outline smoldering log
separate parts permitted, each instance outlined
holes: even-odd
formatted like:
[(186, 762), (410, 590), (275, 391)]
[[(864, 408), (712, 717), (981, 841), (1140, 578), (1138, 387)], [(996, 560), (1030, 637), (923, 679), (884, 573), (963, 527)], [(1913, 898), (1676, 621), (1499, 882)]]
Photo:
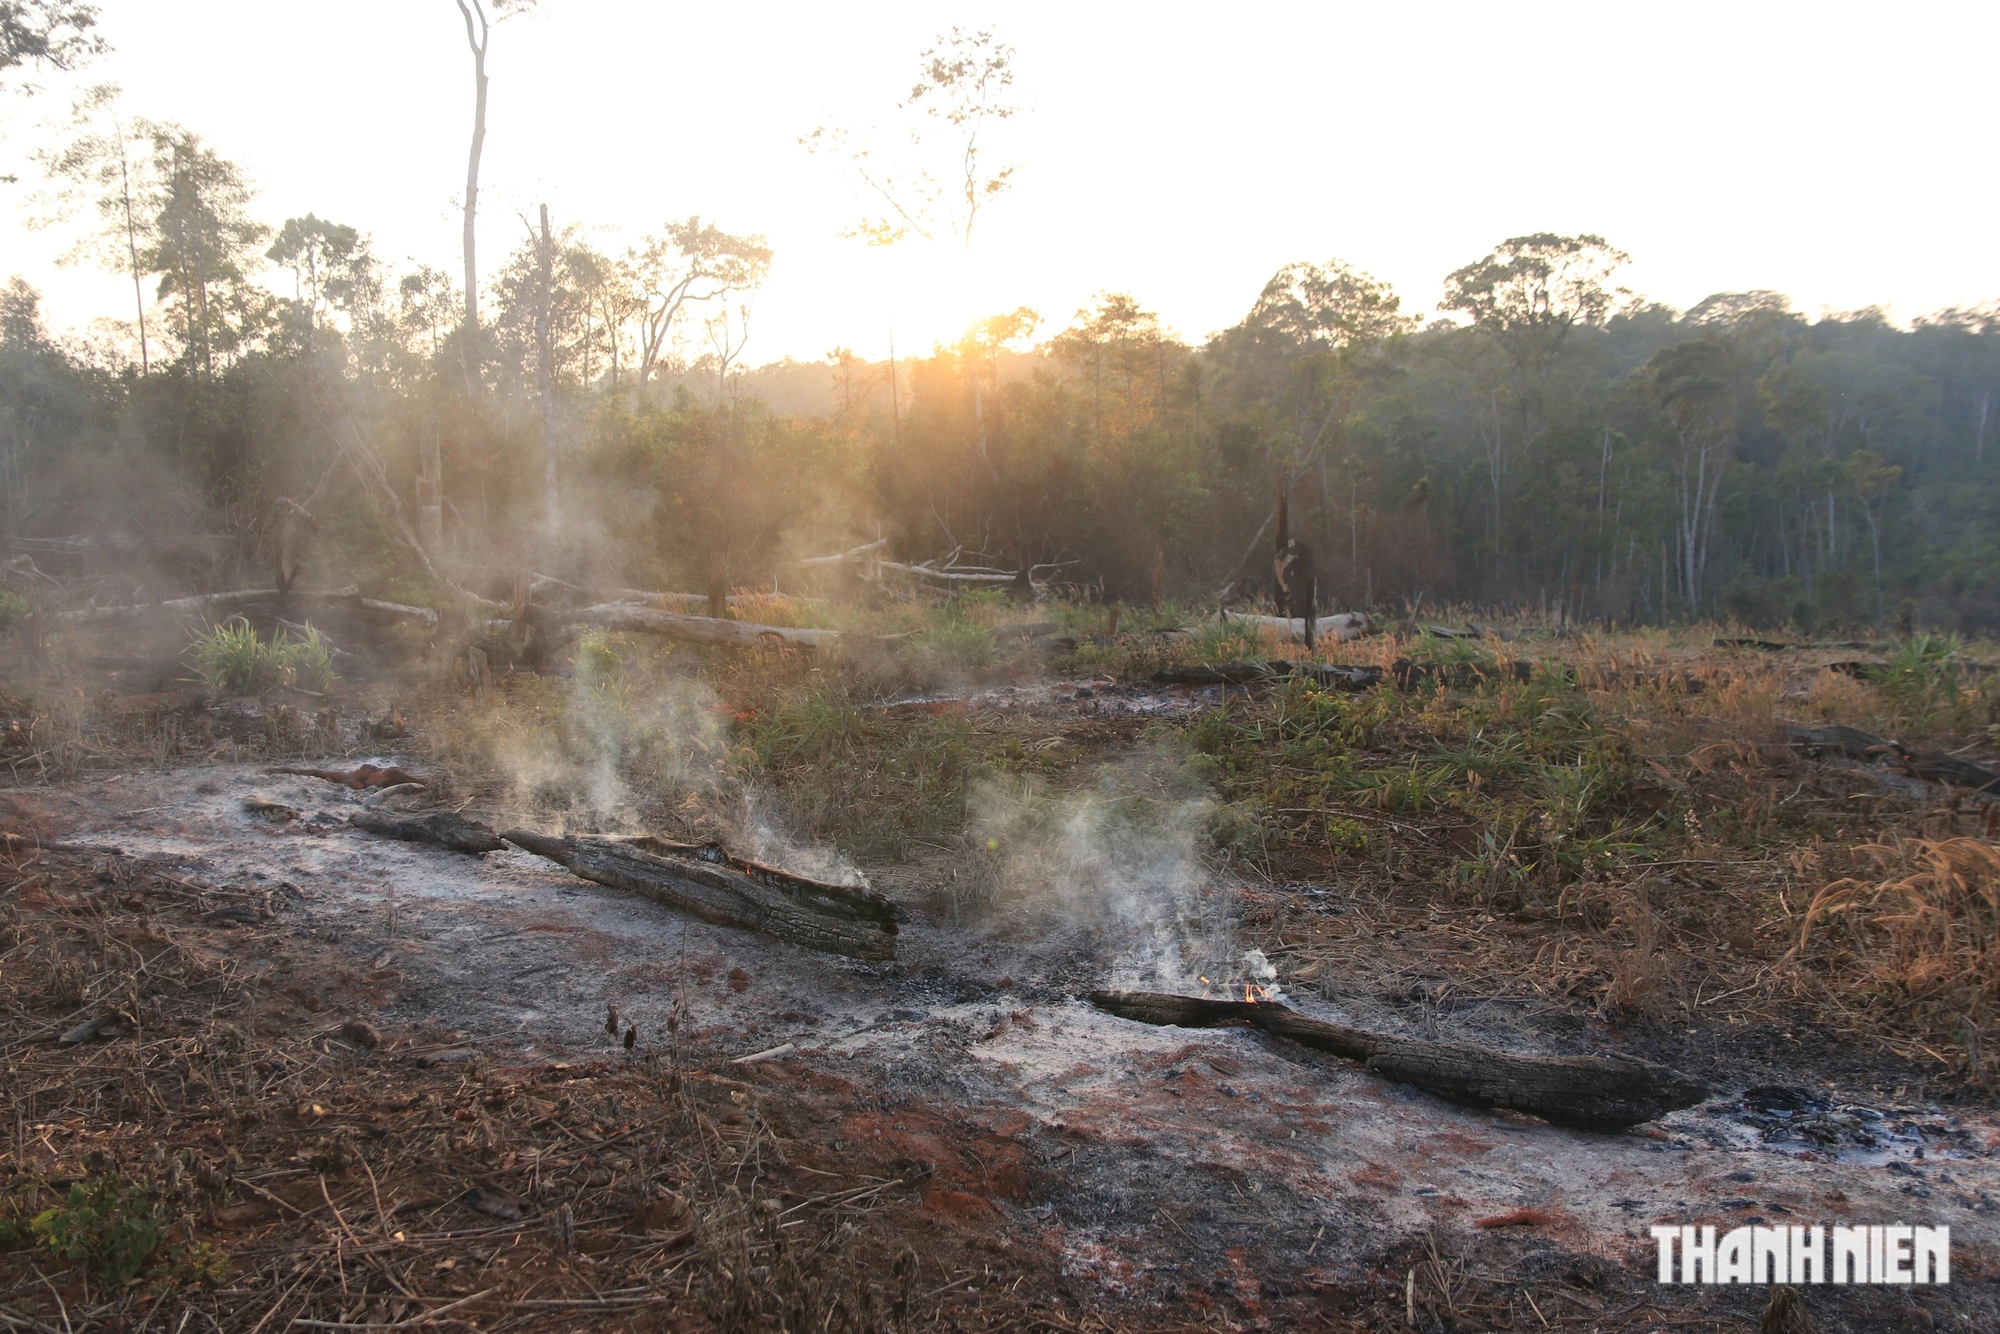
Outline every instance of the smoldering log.
[(689, 858), (705, 863), (725, 865), (799, 901), (839, 915), (890, 923), (909, 921), (908, 909), (864, 884), (855, 885), (815, 879), (742, 857), (716, 842), (692, 844), (673, 841), (649, 834), (605, 836), (605, 841), (626, 845), (659, 856)]
[(501, 835), (510, 843), (562, 865), (581, 878), (636, 894), (718, 925), (754, 931), (791, 943), (859, 959), (875, 961), (893, 959), (901, 912), (892, 902), (870, 890), (815, 881), (714, 851), (708, 861), (702, 848), (687, 848), (687, 856), (665, 841), (553, 836), (511, 829)]
[(1526, 1112), (1562, 1126), (1605, 1131), (1622, 1129), (1698, 1103), (1708, 1097), (1708, 1086), (1653, 1063), (1621, 1057), (1526, 1057), (1459, 1044), (1393, 1037), (1309, 1018), (1281, 1004), (1203, 999), (1160, 993), (1097, 991), (1087, 999), (1112, 1014), (1150, 1024), (1189, 1027), (1252, 1026), (1307, 1047), (1361, 1062), (1377, 1074), (1458, 1103)]
[(502, 849), (505, 845), (488, 825), (451, 812), (442, 812), (421, 816), (399, 816), (366, 810), (349, 815), (349, 824), (366, 832), (398, 840), (433, 844), (453, 851), (475, 856)]

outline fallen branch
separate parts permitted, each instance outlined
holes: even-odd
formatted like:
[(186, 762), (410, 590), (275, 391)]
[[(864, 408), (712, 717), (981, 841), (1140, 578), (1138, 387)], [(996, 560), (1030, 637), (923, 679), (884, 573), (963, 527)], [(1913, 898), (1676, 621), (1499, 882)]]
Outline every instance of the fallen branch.
[[(1357, 640), (1376, 632), (1372, 621), (1366, 612), (1331, 613), (1316, 619), (1316, 632), (1318, 637), (1340, 642)], [(1217, 617), (1224, 623), (1239, 622), (1253, 624), (1291, 638), (1304, 639), (1306, 623), (1305, 619), (1224, 612)]]
[(788, 942), (861, 959), (893, 959), (900, 908), (872, 890), (811, 880), (727, 855), (718, 849), (668, 843), (662, 840), (558, 837), (511, 829), (502, 834), (506, 841), (560, 864), (582, 878), (643, 896), (718, 925), (760, 932)]
[(1218, 1027), (1246, 1024), (1308, 1047), (1365, 1063), (1371, 1071), (1455, 1102), (1527, 1112), (1556, 1124), (1594, 1130), (1616, 1130), (1656, 1118), (1669, 1111), (1694, 1105), (1709, 1096), (1706, 1085), (1649, 1062), (1611, 1057), (1525, 1057), (1457, 1044), (1391, 1037), (1309, 1018), (1277, 1003), (1211, 1000), (1159, 993), (1097, 991), (1087, 997), (1093, 1005), (1121, 1017), (1152, 1024), (1188, 1027)]
[(300, 605), (311, 599), (336, 599), (359, 596), (359, 587), (349, 587), (317, 593), (294, 592), (287, 595), (276, 589), (246, 589), (198, 595), (152, 603), (83, 608), (57, 613), (58, 620), (86, 623), (142, 614), (195, 614), (219, 608), (285, 600)]
[(362, 597), (357, 586), (338, 589), (307, 592), (270, 589), (236, 590), (193, 596), (154, 603), (85, 608), (58, 613), (58, 619), (75, 623), (91, 623), (143, 615), (201, 615), (221, 609), (270, 605), (282, 610), (316, 607), (335, 607), (361, 613), (374, 620), (416, 621), (435, 631), (439, 620), (436, 610)]
[(349, 823), (366, 832), (403, 841), (428, 843), (454, 851), (475, 856), (502, 849), (505, 845), (489, 826), (450, 811), (415, 817), (396, 816), (366, 810), (349, 815)]
[(674, 613), (629, 603), (609, 603), (566, 612), (551, 611), (544, 614), (550, 622), (565, 627), (589, 625), (622, 632), (651, 634), (677, 641), (738, 648), (780, 643), (815, 648), (838, 642), (842, 635), (838, 631), (774, 626)]
[(882, 538), (833, 555), (798, 559), (789, 563), (799, 566), (810, 567), (835, 565), (876, 550), (887, 547), (888, 539)]

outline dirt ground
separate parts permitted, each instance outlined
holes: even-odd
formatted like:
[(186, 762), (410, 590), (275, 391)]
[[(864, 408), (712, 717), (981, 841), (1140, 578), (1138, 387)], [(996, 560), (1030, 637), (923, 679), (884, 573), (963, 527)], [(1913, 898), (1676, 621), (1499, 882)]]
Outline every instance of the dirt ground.
[[(1544, 917), (1441, 902), (1410, 879), (1314, 874), (1233, 883), (1222, 912), (1233, 957), (1261, 948), (1297, 1009), (1362, 1027), (1551, 1054), (1624, 1050), (1707, 1080), (1710, 1100), (1622, 1134), (1587, 1133), (1446, 1102), (1248, 1031), (1153, 1028), (1104, 1015), (1079, 998), (1093, 987), (1150, 976), (1115, 931), (1024, 907), (965, 913), (942, 855), (859, 867), (910, 910), (893, 965), (860, 964), (697, 921), (587, 882), (515, 848), (476, 857), (371, 837), (345, 823), (366, 793), (225, 757), (100, 770), (4, 793), (4, 985), (8, 1188), (19, 1218), (51, 1207), (74, 1182), (136, 1182), (160, 1210), (162, 1263), (128, 1282), (24, 1240), (0, 1250), (0, 1320), (28, 1330), (474, 1328), (1615, 1330), (1754, 1329), (1766, 1290), (1656, 1287), (1650, 1225), (1912, 1222), (1952, 1227), (1951, 1286), (1810, 1288), (1806, 1306), (1818, 1331), (2000, 1329), (1994, 1249), (2000, 1115), (1962, 1075), (1852, 1038), (1804, 1007), (1737, 1010), (1718, 983), (1683, 1024), (1623, 1024), (1569, 995), (1512, 983), (1516, 960), (1562, 956), (1564, 932)], [(1115, 756), (1147, 721), (1206, 708), (1208, 694), (1087, 677), (978, 694), (946, 705)], [(382, 741), (355, 728), (391, 698), (355, 695), (313, 761), (431, 767), (414, 738)], [(490, 788), (430, 800), (501, 819)], [(65, 1045), (66, 1030), (115, 1011), (106, 1032)], [(1701, 894), (1703, 867), (1683, 866), (1681, 889)]]

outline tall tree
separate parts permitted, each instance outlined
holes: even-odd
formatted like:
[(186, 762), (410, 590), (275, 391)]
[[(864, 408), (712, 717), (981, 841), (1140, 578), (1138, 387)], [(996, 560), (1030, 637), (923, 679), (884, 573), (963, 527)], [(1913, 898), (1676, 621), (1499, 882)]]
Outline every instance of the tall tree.
[(100, 227), (93, 237), (80, 244), (72, 256), (91, 248), (105, 267), (128, 274), (133, 285), (142, 374), (150, 372), (150, 353), (140, 258), (141, 240), (150, 241), (152, 220), (145, 217), (140, 206), (149, 139), (140, 127), (127, 124), (117, 110), (118, 85), (104, 84), (89, 89), (72, 108), (72, 123), (81, 133), (58, 151), (37, 155), (49, 177), (60, 183), (65, 207), (74, 193), (90, 192), (89, 202), (99, 216)]
[[(25, 67), (70, 70), (107, 50), (104, 40), (94, 32), (100, 12), (95, 5), (67, 0), (0, 0), (0, 80), (10, 71)], [(32, 86), (23, 86), (22, 91), (33, 92)]]
[(643, 389), (659, 366), (680, 319), (690, 305), (709, 305), (760, 286), (767, 275), (774, 255), (762, 235), (738, 236), (693, 217), (667, 224), (663, 235), (647, 236), (625, 259), (644, 307), (638, 314), (638, 385)]
[(295, 300), (303, 314), (308, 332), (315, 333), (331, 311), (348, 309), (373, 277), (373, 263), (366, 240), (353, 226), (331, 223), (312, 214), (286, 219), (265, 257), (292, 270)]
[[(988, 30), (969, 32), (955, 25), (919, 56), (919, 71), (909, 94), (897, 106), (906, 145), (887, 152), (877, 148), (875, 134), (822, 126), (799, 140), (811, 152), (839, 155), (870, 210), (844, 234), (877, 246), (892, 245), (913, 235), (934, 243), (955, 239), (968, 276), (977, 221), (985, 208), (1011, 186), (1017, 164), (990, 162), (985, 138), (989, 130), (1020, 113), (1012, 98), (1014, 49)], [(978, 463), (992, 473), (983, 377), (975, 374), (972, 380), (973, 427)], [(978, 339), (977, 317), (967, 309), (968, 337)]]
[(1549, 426), (1548, 386), (1561, 350), (1576, 327), (1603, 325), (1620, 293), (1608, 285), (1613, 274), (1630, 259), (1599, 236), (1540, 233), (1507, 239), (1485, 257), (1447, 275), (1441, 309), (1468, 315), (1474, 329), (1502, 348), (1510, 371), (1508, 387), (1514, 430), (1511, 439), (1498, 414), (1498, 393), (1494, 392), (1492, 421), (1478, 420), (1491, 480), (1495, 561), (1500, 560), (1507, 476), (1513, 455), (1533, 449)]
[(469, 377), (478, 354), (476, 349), (479, 321), (476, 222), (480, 168), (486, 131), (488, 92), (487, 60), (493, 23), (537, 7), (538, 0), (455, 0), (463, 20), (468, 47), (472, 56), (474, 79), (474, 112), (462, 209), (462, 246), (464, 270), (464, 326)]
[(254, 330), (263, 298), (247, 279), (268, 230), (246, 212), (251, 191), (240, 169), (208, 148), (198, 136), (176, 125), (148, 125), (151, 148), (151, 244), (139, 257), (147, 272), (159, 275), (158, 297), (179, 318), (177, 332), (184, 354), (204, 377), (213, 373), (217, 354), (232, 354)]
[(1737, 349), (1713, 337), (1684, 341), (1653, 356), (1646, 369), (1646, 389), (1670, 429), (1668, 459), (1677, 516), (1675, 536), (1680, 590), (1689, 610), (1698, 613), (1703, 606), (1704, 582), (1716, 524), (1717, 500), (1732, 459), (1742, 378)]
[(989, 162), (985, 136), (992, 127), (1020, 113), (1012, 98), (1014, 50), (988, 29), (969, 33), (955, 26), (919, 56), (919, 72), (907, 97), (897, 105), (902, 145), (889, 146), (880, 131), (862, 131), (822, 125), (799, 140), (810, 152), (841, 157), (858, 190), (871, 204), (869, 212), (844, 234), (883, 247), (913, 235), (929, 241), (953, 240), (969, 254), (980, 212), (1010, 187), (1018, 164)]

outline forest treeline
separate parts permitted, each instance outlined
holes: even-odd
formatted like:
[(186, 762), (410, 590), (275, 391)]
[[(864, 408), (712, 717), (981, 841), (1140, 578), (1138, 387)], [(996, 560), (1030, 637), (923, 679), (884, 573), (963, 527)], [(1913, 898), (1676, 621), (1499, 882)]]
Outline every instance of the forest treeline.
[(1269, 582), (1270, 517), (1280, 488), (1289, 493), (1293, 532), (1316, 548), (1321, 600), (1330, 610), (1468, 601), (1629, 622), (1716, 616), (1806, 629), (1913, 621), (1969, 630), (2000, 625), (2000, 462), (1986, 459), (2000, 360), (2000, 307), (1947, 311), (1903, 329), (1875, 311), (1805, 317), (1774, 292), (1721, 293), (1680, 312), (1619, 287), (1625, 257), (1600, 237), (1544, 234), (1510, 239), (1445, 278), (1441, 319), (1421, 328), (1388, 286), (1344, 262), (1301, 262), (1278, 271), (1233, 326), (1198, 343), (1177, 336), (1133, 296), (1107, 293), (1066, 321), (1022, 310), (978, 321), (960, 342), (888, 366), (836, 349), (823, 364), (743, 365), (756, 294), (773, 258), (764, 240), (687, 217), (615, 254), (583, 227), (541, 224), (481, 286), (474, 325), (454, 277), (430, 266), (392, 273), (358, 229), (310, 216), (260, 221), (241, 171), (179, 126), (138, 124), (80, 141), (49, 165), (95, 213), (102, 259), (132, 281), (132, 320), (116, 339), (52, 337), (32, 286), (17, 276), (0, 296), (0, 523), (12, 553), (54, 570), (104, 546), (155, 551), (154, 591), (250, 578), (308, 533), (320, 579), (411, 590), (440, 567), (489, 581), (521, 567), (652, 588), (787, 584), (786, 562), (884, 536), (905, 560), (950, 553), (1000, 569), (1049, 562), (1110, 598), (1183, 597), (1247, 597)]

